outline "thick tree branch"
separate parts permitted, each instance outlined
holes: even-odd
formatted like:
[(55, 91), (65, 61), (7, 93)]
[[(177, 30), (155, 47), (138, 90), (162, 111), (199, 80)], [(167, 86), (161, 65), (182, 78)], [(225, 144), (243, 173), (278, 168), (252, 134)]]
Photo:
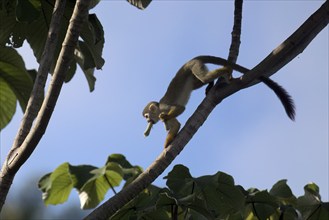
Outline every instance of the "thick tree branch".
[[(308, 45), (316, 36), (322, 29), (326, 27), (329, 21), (329, 4), (328, 0), (324, 4), (303, 23), (293, 34), (276, 48), (262, 61), (258, 65), (253, 68), (249, 74), (242, 77), (244, 79), (240, 82), (245, 88), (251, 86), (259, 82), (257, 78), (262, 75), (268, 77), (269, 77), (275, 73), (297, 56), (299, 54), (303, 52)], [(273, 68), (268, 68), (270, 66)], [(274, 66), (273, 61), (275, 64)]]
[(20, 146), (26, 137), (30, 130), (33, 122), (40, 108), (42, 100), (42, 96), (45, 85), (50, 68), (52, 61), (53, 63), (55, 49), (58, 41), (58, 37), (59, 33), (61, 20), (63, 16), (65, 10), (66, 0), (62, 1), (57, 0), (55, 3), (51, 20), (50, 24), (47, 38), (41, 58), (39, 67), (35, 82), (28, 103), (26, 110), (22, 119), (20, 127), (14, 142), (12, 146), (12, 151)]
[[(14, 173), (9, 175), (10, 171), (7, 166), (12, 156), (15, 156), (13, 152), (20, 146), (26, 137), (30, 130), (32, 126), (34, 120), (40, 108), (42, 96), (45, 85), (50, 67), (51, 64), (54, 58), (54, 51), (56, 47), (58, 39), (58, 35), (60, 27), (60, 23), (64, 13), (66, 1), (57, 0), (54, 7), (50, 24), (47, 38), (41, 59), (38, 71), (36, 78), (24, 115), (22, 119), (21, 124), (11, 149), (3, 165), (2, 169), (0, 173), (0, 213), (4, 203), (9, 189), (12, 183), (14, 177)], [(6, 172), (7, 177), (4, 176)]]
[[(240, 79), (233, 80), (230, 84), (223, 87), (219, 90), (212, 89), (193, 114), (186, 123), (170, 146), (163, 151), (158, 157), (137, 179), (88, 215), (85, 219), (107, 219), (136, 196), (144, 189), (148, 186), (165, 170), (178, 154), (182, 151), (184, 147), (205, 121), (211, 112), (219, 102), (230, 95), (242, 89), (257, 83), (257, 79), (262, 75), (269, 76), (273, 74), (304, 50), (308, 44), (328, 23), (329, 19), (328, 4), (328, 0), (292, 35), (288, 38), (289, 42), (294, 42), (294, 45), (281, 45), (276, 49), (263, 61)], [(264, 61), (266, 64), (266, 68), (264, 68)], [(285, 55), (289, 58), (284, 59)]]
[(77, 0), (70, 22), (62, 47), (53, 75), (49, 88), (40, 110), (36, 119), (35, 125), (31, 131), (30, 131), (21, 145), (12, 152), (11, 157), (6, 159), (4, 167), (1, 171), (0, 182), (0, 190), (5, 199), (11, 183), (16, 173), (21, 166), (30, 156), (36, 147), (45, 132), (46, 129), (60, 93), (65, 76), (73, 57), (74, 51), (76, 47), (81, 28), (88, 15), (88, 11), (90, 3), (90, 0)]
[(52, 79), (43, 103), (36, 119), (35, 125), (22, 144), (18, 149), (17, 153), (21, 158), (12, 162), (16, 164), (9, 164), (9, 168), (14, 170), (22, 165), (31, 154), (42, 137), (45, 132), (58, 98), (67, 72), (71, 62), (74, 56), (74, 50), (75, 50), (82, 27), (88, 15), (89, 6), (90, 0), (78, 0), (76, 3), (65, 38), (63, 42), (62, 47), (54, 72)]

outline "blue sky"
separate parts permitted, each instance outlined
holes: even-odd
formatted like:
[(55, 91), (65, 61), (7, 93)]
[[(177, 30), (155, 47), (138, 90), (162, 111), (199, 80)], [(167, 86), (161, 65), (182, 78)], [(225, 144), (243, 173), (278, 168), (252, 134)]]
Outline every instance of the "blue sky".
[[(104, 51), (105, 65), (101, 71), (96, 71), (97, 82), (95, 91), (90, 93), (85, 79), (80, 69), (70, 83), (65, 84), (46, 133), (32, 156), (17, 174), (9, 196), (13, 196), (22, 183), (31, 176), (44, 174), (53, 170), (60, 164), (67, 161), (75, 165), (81, 164), (104, 165), (108, 154), (123, 153), (131, 163), (140, 165), (145, 168), (150, 165), (162, 150), (166, 133), (161, 123), (156, 125), (147, 139), (143, 135), (146, 123), (140, 112), (149, 101), (160, 99), (177, 70), (188, 60), (198, 55), (213, 55), (227, 58), (231, 37), (233, 1), (155, 1), (144, 11), (139, 11), (124, 1), (103, 1), (93, 10), (103, 24), (106, 41)], [(295, 100), (297, 111), (296, 121), (292, 122), (285, 114), (283, 107), (272, 91), (260, 84), (241, 91), (224, 100), (212, 113), (206, 122), (174, 162), (155, 183), (163, 186), (166, 182), (161, 178), (170, 171), (175, 164), (183, 164), (189, 167), (192, 175), (197, 176), (223, 171), (233, 176), (236, 183), (246, 188), (270, 189), (275, 182), (286, 178), (295, 195), (299, 196), (303, 194), (303, 186), (311, 181), (319, 185), (323, 200), (329, 201), (328, 184), (328, 59), (328, 26), (314, 40), (303, 52), (271, 78), (286, 88)], [(250, 69), (257, 64), (300, 26), (323, 2), (319, 1), (245, 1), (243, 9), (243, 20), (240, 53), (237, 63)], [(22, 114), (19, 108), (14, 118), (1, 134), (1, 164), (6, 156), (18, 128)], [(204, 97), (204, 88), (193, 93), (186, 110), (179, 118), (183, 125)], [(28, 68), (38, 68), (27, 47), (21, 50)], [(106, 197), (112, 196), (110, 191)]]

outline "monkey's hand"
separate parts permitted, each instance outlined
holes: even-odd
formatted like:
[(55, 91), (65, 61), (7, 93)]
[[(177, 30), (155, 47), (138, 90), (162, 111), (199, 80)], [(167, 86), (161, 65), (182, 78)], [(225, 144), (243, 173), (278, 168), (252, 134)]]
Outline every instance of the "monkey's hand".
[(232, 74), (233, 70), (232, 68), (228, 66), (223, 66), (225, 67), (220, 68), (220, 73), (221, 71), (219, 78), (223, 79), (226, 84), (230, 84), (230, 82), (232, 78)]
[(180, 124), (176, 118), (171, 118), (171, 119), (164, 121), (165, 125), (165, 127), (168, 132), (164, 145), (165, 148), (167, 148), (174, 139), (178, 132), (180, 128)]
[(162, 111), (159, 115), (159, 119), (162, 121), (164, 121), (170, 119), (169, 115), (163, 112)]

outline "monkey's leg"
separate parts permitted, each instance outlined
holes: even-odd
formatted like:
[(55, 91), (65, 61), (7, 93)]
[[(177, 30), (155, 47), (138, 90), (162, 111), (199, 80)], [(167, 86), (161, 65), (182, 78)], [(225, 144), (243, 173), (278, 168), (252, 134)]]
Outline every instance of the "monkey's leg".
[(227, 84), (230, 80), (232, 76), (232, 68), (228, 66), (225, 66), (214, 70), (205, 72), (201, 72), (197, 73), (198, 72), (193, 72), (193, 73), (202, 83), (206, 84), (211, 82), (218, 78), (223, 78)]
[(232, 74), (233, 70), (232, 68), (228, 66), (224, 66), (224, 67), (217, 69), (214, 70), (209, 72), (208, 74), (211, 75), (213, 75), (213, 77), (225, 79), (223, 80), (228, 84), (229, 84), (231, 79), (232, 79)]
[(169, 145), (173, 140), (177, 134), (180, 128), (180, 124), (176, 118), (174, 118), (164, 121), (165, 125), (165, 128), (168, 132), (164, 145), (165, 148), (169, 146)]

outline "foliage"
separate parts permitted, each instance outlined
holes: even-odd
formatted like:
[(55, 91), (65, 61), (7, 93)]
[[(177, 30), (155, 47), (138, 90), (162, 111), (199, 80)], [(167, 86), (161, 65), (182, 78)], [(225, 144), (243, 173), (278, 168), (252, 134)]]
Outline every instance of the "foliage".
[(0, 109), (0, 130), (6, 126), (9, 122), (13, 116), (16, 110), (16, 103), (18, 99), (20, 105), (23, 110), (25, 110), (32, 89), (33, 83), (31, 74), (35, 71), (28, 71), (25, 67), (22, 57), (18, 54), (16, 50), (12, 48), (6, 47), (0, 45), (0, 103), (1, 101)]
[[(19, 0), (15, 1), (9, 0), (3, 0), (0, 5), (0, 89), (1, 95), (0, 99), (1, 103), (0, 114), (0, 130), (8, 124), (15, 112), (16, 108), (16, 100), (18, 100), (23, 111), (24, 111), (32, 90), (33, 82), (30, 75), (31, 71), (35, 75), (36, 70), (27, 70), (23, 61), (16, 49), (22, 47), (25, 39), (31, 48), (37, 61), (40, 62), (44, 46), (46, 41), (54, 5), (54, 0), (43, 1), (39, 0)], [(95, 14), (90, 13), (81, 33), (79, 43), (75, 51), (74, 61), (71, 64), (65, 80), (68, 83), (75, 74), (77, 63), (85, 74), (89, 86), (90, 92), (94, 90), (95, 83), (94, 70), (102, 68), (105, 62), (102, 56), (102, 52), (104, 44), (104, 34), (102, 25)], [(68, 0), (61, 24), (61, 29), (58, 43), (55, 52), (55, 57), (50, 70), (51, 74), (55, 67), (56, 61), (69, 24), (69, 19), (73, 11), (75, 0)], [(94, 7), (99, 1), (94, 0), (91, 7)]]
[[(321, 201), (318, 186), (313, 183), (307, 184), (304, 188), (306, 195), (296, 198), (285, 180), (280, 180), (268, 191), (254, 188), (246, 190), (241, 186), (235, 184), (231, 176), (222, 172), (218, 172), (213, 175), (208, 175), (195, 178), (190, 173), (187, 167), (177, 164), (165, 178), (167, 187), (162, 188), (152, 185), (147, 188), (115, 214), (111, 219), (180, 219), (219, 219), (238, 220), (246, 219), (250, 220), (263, 219), (301, 219), (329, 219), (329, 203)], [(78, 190), (82, 209), (87, 209), (95, 207), (102, 201), (109, 188), (118, 187), (124, 179), (126, 182), (124, 187), (137, 177), (142, 171), (140, 167), (131, 165), (122, 154), (114, 154), (109, 156), (105, 165), (99, 168), (87, 165), (73, 166), (67, 163), (62, 164), (52, 172), (41, 178), (39, 182), (39, 187), (42, 191), (45, 204), (59, 204), (66, 201), (70, 192), (74, 187)]]
[(113, 189), (117, 186), (124, 180), (129, 183), (141, 173), (142, 169), (137, 166), (132, 166), (125, 158), (125, 157), (119, 154), (111, 154), (108, 158), (104, 166), (99, 168), (89, 165), (84, 165), (74, 166), (67, 163), (63, 163), (52, 172), (45, 175), (41, 178), (38, 185), (43, 193), (42, 196), (46, 205), (51, 204), (60, 204), (65, 202), (68, 198), (70, 193), (73, 188), (77, 189), (79, 196), (82, 209), (88, 209), (96, 207), (104, 198), (105, 195), (109, 188)]
[[(188, 168), (178, 164), (165, 178), (167, 187), (162, 188), (152, 185), (147, 188), (115, 214), (111, 219), (227, 219), (231, 220), (244, 219), (329, 219), (329, 203), (321, 201), (318, 185), (311, 183), (304, 187), (306, 195), (296, 198), (292, 193), (286, 180), (279, 180), (270, 191), (254, 189), (245, 190), (242, 186), (235, 185), (234, 180), (230, 175), (220, 172), (210, 175), (195, 178), (190, 174)], [(23, 61), (16, 49), (22, 46), (25, 40), (32, 49), (37, 62), (41, 61), (54, 5), (54, 0), (43, 1), (39, 0), (2, 0), (0, 6), (0, 103), (0, 130), (7, 125), (15, 113), (17, 100), (24, 112), (28, 101), (36, 74), (36, 70), (27, 70)], [(66, 202), (73, 188), (78, 191), (82, 209), (90, 209), (95, 207), (104, 199), (105, 195), (110, 188), (115, 192), (115, 187), (121, 186), (124, 179), (123, 188), (131, 183), (143, 170), (138, 166), (132, 166), (120, 153), (109, 156), (104, 166), (98, 167), (87, 165), (74, 166), (68, 163), (64, 163), (54, 170), (41, 178), (38, 185), (43, 194), (44, 204), (60, 204)], [(66, 83), (70, 81), (74, 75), (78, 64), (83, 71), (88, 82), (90, 91), (94, 90), (95, 83), (94, 70), (99, 69), (105, 64), (102, 55), (104, 43), (104, 34), (102, 26), (95, 14), (89, 14), (86, 23), (83, 27), (78, 45), (75, 49), (74, 60), (71, 64), (66, 79)], [(61, 31), (50, 73), (54, 71), (55, 66), (76, 0), (68, 0), (60, 27)], [(127, 0), (133, 5), (140, 9), (144, 9), (150, 4), (151, 0)], [(94, 0), (90, 7), (96, 6), (100, 0)]]

